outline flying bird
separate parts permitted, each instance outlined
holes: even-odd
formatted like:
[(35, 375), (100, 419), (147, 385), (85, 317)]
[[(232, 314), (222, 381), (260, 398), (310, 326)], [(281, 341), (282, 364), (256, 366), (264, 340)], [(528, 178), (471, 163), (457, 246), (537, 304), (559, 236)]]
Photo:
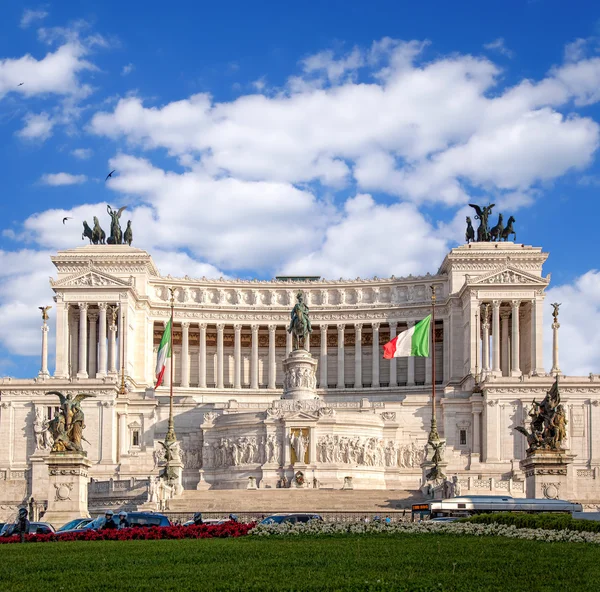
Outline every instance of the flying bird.
[(72, 217), (64, 217), (62, 221), (62, 222), (64, 225), (66, 221), (72, 219)]
[(23, 82), (22, 82), (17, 85), (17, 86), (21, 86), (25, 83)]
[(107, 178), (112, 178), (113, 173), (117, 171), (115, 170), (113, 170), (106, 176), (105, 181), (109, 179)]

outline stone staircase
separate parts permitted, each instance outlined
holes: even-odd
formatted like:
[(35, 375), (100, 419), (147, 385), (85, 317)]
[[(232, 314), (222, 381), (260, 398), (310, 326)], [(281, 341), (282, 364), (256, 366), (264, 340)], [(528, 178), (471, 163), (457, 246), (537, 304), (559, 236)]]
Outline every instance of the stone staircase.
[(404, 490), (344, 490), (322, 489), (287, 489), (243, 490), (211, 490), (205, 491), (185, 490), (182, 495), (169, 501), (168, 508), (170, 513), (206, 512), (227, 513), (257, 513), (268, 514), (280, 512), (348, 512), (383, 513), (401, 510), (424, 499), (420, 491)]

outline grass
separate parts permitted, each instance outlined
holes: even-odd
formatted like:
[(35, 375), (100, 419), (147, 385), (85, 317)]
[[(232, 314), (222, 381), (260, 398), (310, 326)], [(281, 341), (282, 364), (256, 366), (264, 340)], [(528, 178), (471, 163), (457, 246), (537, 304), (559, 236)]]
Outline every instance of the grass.
[(578, 590), (597, 590), (600, 579), (600, 548), (594, 545), (570, 543), (550, 543), (502, 538), (411, 534), (287, 538), (283, 537), (195, 540), (141, 541), (115, 541), (4, 545), (0, 547), (0, 591), (141, 590), (164, 591), (211, 590), (335, 590), (488, 591), (533, 590), (537, 591)]

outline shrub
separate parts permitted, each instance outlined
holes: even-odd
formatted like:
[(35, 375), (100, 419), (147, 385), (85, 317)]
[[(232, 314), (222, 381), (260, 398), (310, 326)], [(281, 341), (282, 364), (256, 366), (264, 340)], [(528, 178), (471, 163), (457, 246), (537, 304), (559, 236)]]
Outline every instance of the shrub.
[(550, 530), (568, 530), (580, 532), (591, 532), (600, 533), (600, 522), (584, 520), (573, 519), (571, 515), (562, 513), (558, 514), (495, 513), (490, 514), (481, 514), (462, 520), (465, 522), (484, 524), (501, 524), (518, 528), (526, 528)]

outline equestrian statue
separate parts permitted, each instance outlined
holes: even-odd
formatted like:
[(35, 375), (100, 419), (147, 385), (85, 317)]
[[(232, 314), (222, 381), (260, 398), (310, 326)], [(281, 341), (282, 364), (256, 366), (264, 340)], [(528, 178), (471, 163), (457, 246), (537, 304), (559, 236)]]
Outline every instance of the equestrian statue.
[(293, 338), (293, 350), (306, 349), (306, 341), (310, 333), (312, 333), (312, 328), (309, 316), (309, 308), (304, 302), (304, 298), (302, 292), (298, 292), (296, 298), (297, 301), (291, 313), (291, 320), (288, 332), (292, 334)]

